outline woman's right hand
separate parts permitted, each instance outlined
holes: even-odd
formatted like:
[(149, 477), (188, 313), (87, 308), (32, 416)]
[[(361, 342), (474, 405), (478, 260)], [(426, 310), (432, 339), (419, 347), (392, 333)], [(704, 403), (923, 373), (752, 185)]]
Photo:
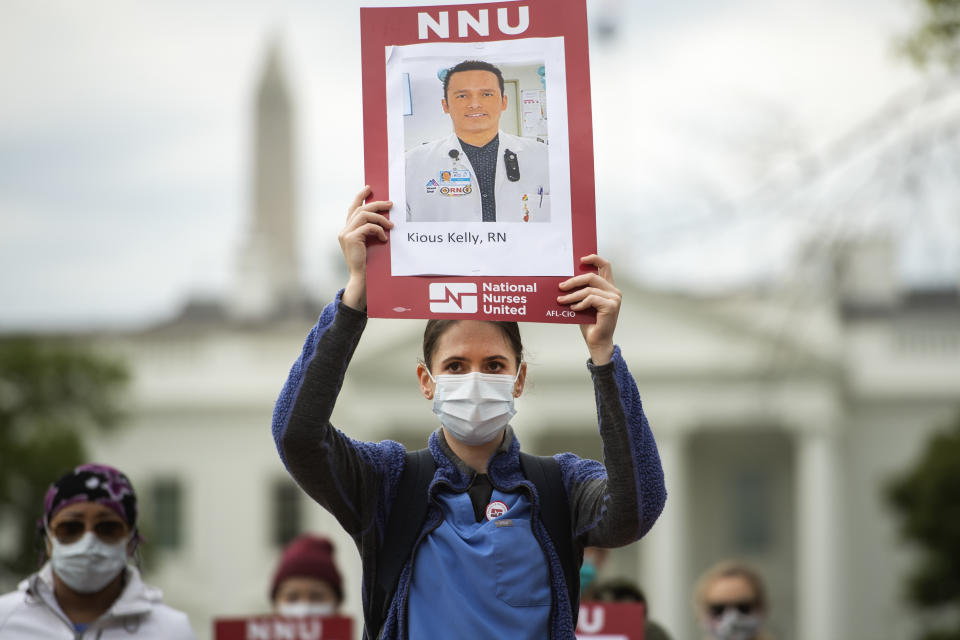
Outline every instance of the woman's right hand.
[(369, 238), (373, 237), (382, 242), (387, 242), (387, 232), (395, 224), (379, 212), (387, 212), (394, 204), (390, 201), (375, 201), (364, 204), (364, 200), (371, 194), (371, 187), (365, 186), (363, 190), (357, 194), (348, 212), (346, 223), (338, 237), (349, 272), (349, 280), (341, 299), (345, 305), (358, 310), (366, 310), (366, 270), (367, 242)]

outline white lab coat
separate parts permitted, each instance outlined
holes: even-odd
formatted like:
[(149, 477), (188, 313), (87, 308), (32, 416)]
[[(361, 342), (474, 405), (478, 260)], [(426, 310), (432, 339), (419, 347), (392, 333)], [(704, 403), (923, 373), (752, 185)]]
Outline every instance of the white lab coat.
[(186, 615), (163, 604), (160, 591), (143, 583), (136, 568), (127, 566), (127, 582), (120, 596), (105, 614), (92, 624), (87, 631), (81, 634), (75, 631), (73, 625), (60, 608), (53, 591), (53, 574), (48, 562), (39, 572), (22, 581), (16, 591), (0, 596), (0, 638), (14, 640), (76, 640), (80, 639), (113, 640), (196, 640)]
[[(482, 221), (481, 195), (476, 174), (456, 135), (452, 135), (420, 146), (407, 151), (405, 159), (406, 209), (408, 222), (445, 222)], [(549, 162), (547, 145), (535, 140), (514, 136), (500, 131), (495, 182), (496, 222), (550, 222)], [(519, 181), (508, 181), (504, 158), (507, 149), (516, 154), (519, 168)], [(450, 156), (451, 149), (460, 153), (456, 161)]]

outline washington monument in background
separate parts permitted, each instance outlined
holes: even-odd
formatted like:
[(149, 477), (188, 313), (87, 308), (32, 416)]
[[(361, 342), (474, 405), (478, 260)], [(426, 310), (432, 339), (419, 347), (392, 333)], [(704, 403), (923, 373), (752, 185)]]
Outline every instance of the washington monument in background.
[(231, 315), (240, 320), (262, 321), (301, 307), (305, 301), (299, 278), (298, 252), (296, 246), (296, 171), (292, 104), (283, 67), (279, 39), (274, 39), (269, 48), (264, 69), (257, 88), (254, 118), (251, 182), (251, 212), (245, 231), (244, 245), (240, 252), (236, 284), (229, 303)]

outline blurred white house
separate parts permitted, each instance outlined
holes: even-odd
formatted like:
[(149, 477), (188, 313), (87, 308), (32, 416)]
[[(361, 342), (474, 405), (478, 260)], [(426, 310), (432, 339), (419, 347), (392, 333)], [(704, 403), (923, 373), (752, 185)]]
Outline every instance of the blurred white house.
[[(779, 285), (708, 297), (641, 288), (620, 278), (625, 300), (616, 337), (639, 385), (666, 471), (669, 495), (666, 509), (649, 536), (614, 554), (605, 572), (636, 580), (648, 594), (652, 613), (678, 640), (697, 636), (689, 599), (696, 574), (717, 560), (733, 556), (753, 561), (770, 581), (773, 631), (779, 640), (902, 640), (915, 626), (899, 592), (911, 554), (900, 547), (880, 490), (888, 477), (911, 461), (928, 435), (960, 408), (960, 272), (949, 285), (919, 292), (899, 284), (893, 267), (898, 238), (881, 226), (837, 240), (811, 239), (807, 260)], [(168, 603), (189, 613), (200, 638), (211, 638), (213, 618), (266, 612), (270, 575), (281, 543), (303, 529), (333, 536), (346, 582), (346, 611), (360, 618), (359, 558), (334, 520), (302, 494), (285, 473), (270, 434), (272, 405), (319, 309), (302, 291), (295, 252), (296, 204), (295, 129), (280, 59), (274, 51), (267, 60), (257, 98), (249, 237), (239, 260), (237, 291), (227, 300), (189, 305), (178, 318), (145, 331), (84, 336), (101, 349), (126, 357), (134, 376), (128, 425), (91, 447), (96, 458), (127, 470), (142, 496), (144, 518), (156, 562), (147, 578), (164, 589)], [(355, 355), (334, 415), (334, 423), (358, 439), (395, 439), (417, 448), (437, 422), (417, 390), (414, 371), (423, 322), (371, 320)], [(601, 456), (585, 350), (577, 327), (531, 324), (523, 327), (531, 375), (514, 424), (525, 449), (540, 453), (570, 450), (593, 457)], [(819, 207), (843, 207), (836, 190), (824, 189)]]

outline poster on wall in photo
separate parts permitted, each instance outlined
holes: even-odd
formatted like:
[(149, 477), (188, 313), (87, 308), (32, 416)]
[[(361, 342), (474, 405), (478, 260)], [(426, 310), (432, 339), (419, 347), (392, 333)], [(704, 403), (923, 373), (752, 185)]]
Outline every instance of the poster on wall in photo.
[(393, 200), (389, 217), (395, 224), (386, 243), (371, 243), (367, 266), (368, 314), (373, 317), (446, 318), (572, 323), (593, 322), (594, 311), (575, 312), (557, 303), (558, 283), (594, 268), (582, 265), (579, 258), (596, 252), (596, 223), (588, 48), (585, 0), (522, 0), (421, 6), (386, 6), (384, 2), (361, 8), (361, 30), (365, 174), (374, 200)]
[(521, 99), (523, 136), (542, 137), (548, 134), (547, 121), (545, 110), (546, 103), (544, 91), (531, 91), (529, 90), (522, 93)]

